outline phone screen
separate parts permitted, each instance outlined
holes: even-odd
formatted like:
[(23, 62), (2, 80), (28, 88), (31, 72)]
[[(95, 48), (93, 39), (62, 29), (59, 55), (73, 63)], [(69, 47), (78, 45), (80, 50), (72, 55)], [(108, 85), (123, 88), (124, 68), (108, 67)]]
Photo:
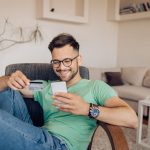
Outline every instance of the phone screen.
[(67, 89), (66, 82), (62, 81), (60, 82), (53, 82), (51, 83), (52, 93), (55, 94), (57, 92), (63, 92), (67, 93)]

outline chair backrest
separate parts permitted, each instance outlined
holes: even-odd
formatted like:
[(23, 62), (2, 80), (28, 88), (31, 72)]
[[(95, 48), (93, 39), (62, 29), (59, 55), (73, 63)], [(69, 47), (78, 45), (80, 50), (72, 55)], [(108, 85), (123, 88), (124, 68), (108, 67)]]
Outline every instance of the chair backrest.
[[(52, 66), (50, 64), (46, 63), (21, 63), (17, 64), (12, 64), (7, 66), (5, 70), (5, 75), (9, 75), (17, 70), (19, 70), (23, 72), (30, 80), (57, 80), (59, 79), (54, 72)], [(84, 67), (85, 66), (80, 66), (80, 74), (82, 78), (89, 79), (89, 72), (88, 68)]]

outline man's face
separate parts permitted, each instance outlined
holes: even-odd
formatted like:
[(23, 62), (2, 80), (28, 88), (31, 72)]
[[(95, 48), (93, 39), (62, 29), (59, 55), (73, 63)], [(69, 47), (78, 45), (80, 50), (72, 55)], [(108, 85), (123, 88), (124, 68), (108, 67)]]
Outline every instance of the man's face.
[[(80, 78), (79, 71), (79, 66), (81, 62), (80, 61), (80, 56), (77, 55), (79, 55), (77, 51), (74, 50), (72, 46), (68, 45), (65, 46), (61, 48), (54, 48), (53, 52), (52, 53), (52, 60), (61, 61), (65, 59), (66, 61), (67, 59), (65, 58), (73, 59), (72, 62), (70, 66), (65, 66), (65, 63), (61, 62), (59, 66), (57, 68), (54, 64), (53, 66), (53, 69), (57, 76), (63, 81), (69, 82), (73, 80), (74, 79)], [(76, 58), (74, 59), (72, 58)], [(67, 61), (66, 62), (67, 64)]]

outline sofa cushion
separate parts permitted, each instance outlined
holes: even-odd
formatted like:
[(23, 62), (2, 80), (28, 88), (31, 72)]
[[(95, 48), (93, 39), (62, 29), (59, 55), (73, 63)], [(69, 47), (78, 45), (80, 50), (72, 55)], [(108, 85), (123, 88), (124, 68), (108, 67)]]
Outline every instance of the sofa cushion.
[(148, 87), (150, 88), (150, 70), (148, 70), (144, 78), (143, 82), (143, 86)]
[(125, 85), (121, 86), (113, 86), (113, 87), (118, 94), (119, 97), (126, 99), (135, 100), (135, 101), (142, 100), (146, 98), (150, 95), (150, 88), (135, 86), (128, 85)]
[(142, 86), (142, 84), (145, 74), (148, 69), (149, 68), (141, 67), (126, 67), (122, 68), (122, 77), (126, 84), (127, 83), (128, 83), (132, 85), (138, 86)]
[(109, 84), (111, 86), (123, 85), (123, 82), (121, 76), (121, 72), (106, 72), (104, 73), (106, 77), (106, 81), (108, 85)]

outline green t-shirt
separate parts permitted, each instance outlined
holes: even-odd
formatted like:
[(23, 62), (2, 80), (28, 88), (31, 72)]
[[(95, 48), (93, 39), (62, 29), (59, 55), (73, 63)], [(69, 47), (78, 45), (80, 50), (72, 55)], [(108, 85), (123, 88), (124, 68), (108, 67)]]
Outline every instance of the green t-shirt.
[[(64, 140), (68, 146), (69, 150), (86, 150), (88, 146), (96, 126), (96, 120), (89, 118), (88, 116), (76, 115), (58, 110), (55, 106), (51, 105), (51, 103), (55, 101), (52, 98), (52, 92), (50, 84), (53, 81), (48, 81), (46, 86), (45, 87), (42, 91), (35, 91), (34, 94), (34, 99), (39, 102), (43, 109), (44, 113), (44, 124), (43, 128), (46, 128), (50, 133), (59, 138)], [(72, 86), (67, 89), (69, 93), (73, 93), (78, 95), (82, 97), (85, 101), (103, 106), (104, 105), (106, 100), (117, 95), (115, 91), (108, 85), (102, 81), (97, 80), (93, 81), (94, 80), (81, 79), (79, 82)]]

